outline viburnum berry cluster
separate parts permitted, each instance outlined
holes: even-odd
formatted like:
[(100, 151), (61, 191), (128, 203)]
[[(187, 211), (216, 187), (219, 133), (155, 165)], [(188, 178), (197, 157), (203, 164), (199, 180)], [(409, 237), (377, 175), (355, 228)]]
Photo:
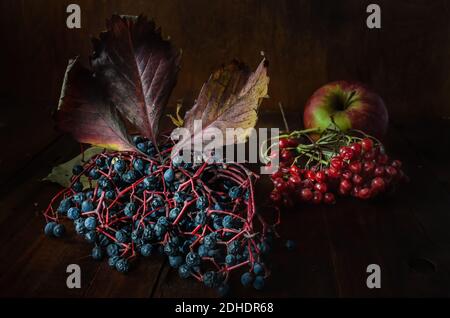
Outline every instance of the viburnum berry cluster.
[(304, 202), (334, 204), (337, 196), (350, 196), (365, 200), (386, 192), (393, 191), (400, 182), (407, 179), (402, 169), (402, 163), (398, 160), (393, 160), (386, 154), (385, 149), (380, 141), (359, 131), (351, 131), (344, 133), (334, 126), (322, 132), (316, 141), (311, 137), (311, 133), (318, 134), (316, 129), (302, 130), (280, 135), (278, 140), (279, 152), (272, 152), (274, 144), (267, 150), (266, 155), (270, 152), (271, 159), (279, 155), (279, 166), (276, 172), (271, 175), (274, 187), (270, 197), (273, 202), (287, 206), (291, 205), (296, 201)]
[(93, 245), (92, 256), (95, 260), (107, 259), (110, 266), (121, 272), (127, 272), (131, 263), (139, 255), (147, 257), (154, 253), (167, 254), (170, 266), (177, 269), (182, 278), (193, 277), (208, 287), (217, 288), (222, 295), (229, 289), (227, 282), (231, 271), (246, 268), (241, 280), (243, 285), (252, 285), (257, 289), (261, 289), (269, 273), (263, 260), (270, 248), (272, 231), (260, 216), (256, 218), (253, 183), (259, 177), (238, 163), (205, 162), (197, 164), (183, 162), (181, 157), (170, 158), (171, 142), (159, 147), (159, 156), (152, 142), (141, 137), (134, 137), (133, 141), (139, 149), (145, 151), (147, 156), (136, 152), (104, 152), (89, 159), (85, 164), (74, 166), (70, 187), (64, 189), (53, 198), (44, 214), (47, 221), (44, 231), (48, 236), (61, 237), (65, 231), (62, 219), (72, 220), (76, 232)]

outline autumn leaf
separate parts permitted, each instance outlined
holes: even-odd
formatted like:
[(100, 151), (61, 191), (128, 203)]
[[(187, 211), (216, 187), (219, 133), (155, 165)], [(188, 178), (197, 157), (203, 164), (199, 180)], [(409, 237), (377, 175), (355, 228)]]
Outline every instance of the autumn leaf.
[[(194, 135), (202, 134), (203, 140), (207, 140), (213, 128), (220, 129), (224, 137), (227, 128), (241, 128), (241, 134), (236, 137), (239, 139), (232, 142), (244, 142), (256, 124), (258, 118), (257, 113), (258, 109), (263, 98), (267, 96), (269, 78), (267, 74), (268, 61), (264, 59), (259, 65), (255, 72), (251, 72), (244, 64), (234, 61), (214, 72), (203, 86), (193, 108), (186, 113), (183, 127), (187, 129), (191, 132), (191, 140), (201, 140)], [(174, 153), (183, 148), (189, 140), (184, 139), (175, 145)], [(202, 131), (194, 132), (194, 120), (202, 120)]]
[[(71, 182), (70, 181), (72, 174), (72, 170), (75, 165), (82, 165), (95, 155), (99, 154), (104, 152), (104, 148), (98, 147), (91, 147), (86, 149), (83, 153), (68, 161), (53, 168), (51, 172), (43, 181), (48, 181), (52, 182), (57, 183), (64, 187), (69, 187)], [(80, 181), (86, 189), (90, 186), (88, 177), (84, 175), (80, 177)]]
[(57, 126), (61, 130), (72, 134), (77, 141), (110, 149), (119, 150), (135, 150), (135, 149), (126, 131), (125, 125), (116, 109), (110, 104), (104, 101), (104, 97), (100, 94), (101, 90), (96, 79), (93, 76), (90, 71), (82, 66), (77, 58), (69, 61), (66, 71), (56, 117)]
[(117, 108), (127, 121), (144, 136), (155, 141), (158, 134), (158, 126), (161, 115), (173, 88), (175, 86), (181, 55), (167, 40), (163, 40), (159, 29), (155, 29), (155, 24), (142, 16), (136, 17), (113, 15), (111, 19), (107, 21), (107, 30), (100, 34), (100, 39), (93, 39), (94, 51), (91, 61), (96, 76), (101, 82), (106, 91), (107, 97)]

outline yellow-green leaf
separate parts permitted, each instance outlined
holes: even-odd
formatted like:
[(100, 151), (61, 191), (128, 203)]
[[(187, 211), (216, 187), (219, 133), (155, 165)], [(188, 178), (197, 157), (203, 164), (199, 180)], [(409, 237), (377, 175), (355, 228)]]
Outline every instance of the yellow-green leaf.
[[(43, 181), (48, 181), (60, 184), (61, 186), (66, 187), (70, 186), (70, 179), (72, 175), (72, 169), (74, 165), (82, 165), (92, 157), (103, 152), (105, 148), (97, 147), (90, 147), (80, 154), (74, 158), (64, 163), (53, 168), (51, 172), (48, 176), (43, 179)], [(81, 176), (80, 180), (85, 188), (89, 186), (88, 178), (86, 176)]]

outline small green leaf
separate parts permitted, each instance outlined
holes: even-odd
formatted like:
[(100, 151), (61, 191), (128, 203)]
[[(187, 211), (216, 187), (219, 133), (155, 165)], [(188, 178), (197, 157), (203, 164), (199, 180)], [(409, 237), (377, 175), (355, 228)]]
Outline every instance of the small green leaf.
[[(42, 180), (57, 183), (64, 187), (69, 187), (72, 174), (72, 169), (74, 165), (82, 165), (92, 157), (103, 152), (105, 148), (97, 147), (91, 147), (85, 150), (85, 151), (69, 161), (55, 167), (54, 167), (49, 175)], [(87, 176), (81, 176), (80, 180), (85, 188), (89, 186), (89, 182)]]

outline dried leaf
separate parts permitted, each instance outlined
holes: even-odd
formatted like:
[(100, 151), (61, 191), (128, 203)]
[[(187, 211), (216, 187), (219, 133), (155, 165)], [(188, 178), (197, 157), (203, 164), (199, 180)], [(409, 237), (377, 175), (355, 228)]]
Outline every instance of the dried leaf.
[[(48, 181), (52, 182), (57, 183), (64, 187), (70, 187), (70, 179), (72, 175), (72, 169), (74, 165), (81, 165), (95, 155), (102, 153), (104, 150), (104, 148), (98, 147), (91, 147), (85, 150), (85, 151), (69, 161), (57, 166), (53, 168), (51, 172), (43, 181)], [(89, 185), (88, 178), (85, 176), (81, 176), (80, 181), (86, 189)]]
[(91, 61), (96, 74), (106, 89), (108, 99), (114, 104), (122, 115), (127, 119), (129, 123), (143, 135), (155, 141), (158, 133), (158, 126), (161, 115), (176, 82), (181, 54), (167, 41), (162, 39), (160, 30), (155, 30), (155, 24), (142, 16), (136, 17), (113, 15), (111, 19), (107, 21), (107, 31), (100, 34), (100, 39), (93, 39), (94, 49), (94, 54)]
[[(257, 121), (257, 112), (262, 99), (267, 96), (269, 78), (267, 74), (268, 61), (264, 59), (259, 65), (255, 72), (251, 72), (244, 64), (234, 61), (214, 72), (203, 86), (196, 102), (192, 109), (185, 114), (184, 127), (191, 131), (191, 141), (195, 140), (194, 124), (194, 120), (202, 120), (202, 131), (197, 133), (202, 135), (209, 145), (211, 140), (207, 140), (212, 128), (217, 128), (221, 130), (224, 137), (227, 128), (241, 128), (243, 131), (234, 142), (244, 142)], [(183, 140), (176, 144), (175, 152), (183, 147), (190, 140)]]
[(112, 105), (105, 102), (97, 82), (88, 69), (84, 68), (79, 62), (77, 58), (69, 61), (65, 76), (56, 118), (58, 128), (63, 131), (71, 133), (77, 141), (115, 150), (135, 150), (135, 149), (126, 131), (125, 125), (117, 111)]

